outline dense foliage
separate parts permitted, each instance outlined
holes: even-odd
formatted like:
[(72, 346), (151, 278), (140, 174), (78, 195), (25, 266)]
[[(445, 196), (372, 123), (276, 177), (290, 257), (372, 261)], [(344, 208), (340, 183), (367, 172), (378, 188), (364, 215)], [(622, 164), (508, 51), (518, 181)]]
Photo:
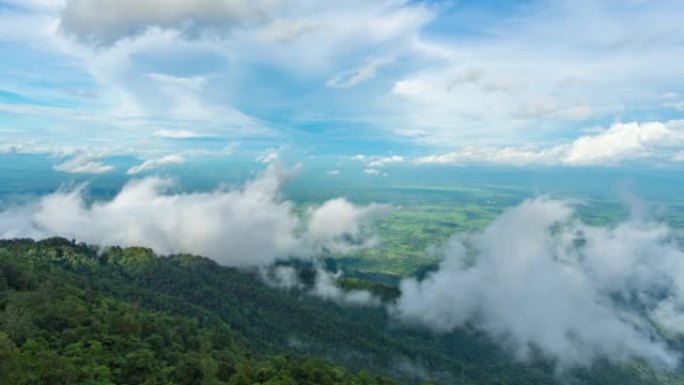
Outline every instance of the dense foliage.
[[(553, 384), (560, 380), (551, 363), (520, 364), (484, 337), (468, 331), (437, 335), (396, 325), (381, 308), (343, 307), (315, 298), (295, 290), (288, 292), (265, 285), (258, 274), (219, 266), (207, 259), (185, 255), (158, 258), (150, 249), (113, 247), (100, 252), (92, 247), (58, 238), (37, 242), (29, 240), (0, 241), (0, 384), (391, 384), (390, 380), (369, 373), (391, 376), (401, 383), (417, 383), (429, 380), (459, 384)], [(594, 367), (564, 374), (563, 382), (593, 384), (644, 384), (671, 381), (636, 363), (623, 369), (600, 361)], [(345, 279), (343, 287), (370, 289), (389, 301), (397, 294), (397, 289), (357, 279)]]
[[(0, 384), (7, 384), (280, 384), (389, 384), (393, 382), (362, 372), (355, 376), (320, 359), (277, 355), (254, 354), (231, 328), (240, 329), (249, 325), (231, 325), (218, 317), (189, 302), (123, 284), (129, 274), (142, 273), (147, 263), (159, 262), (149, 250), (140, 248), (111, 249), (101, 258), (97, 257), (94, 250), (85, 246), (75, 246), (60, 239), (35, 244), (29, 241), (5, 242), (0, 251)], [(209, 263), (198, 258), (178, 257), (176, 266)], [(194, 296), (212, 295), (199, 287)], [(177, 282), (179, 289), (185, 283)]]

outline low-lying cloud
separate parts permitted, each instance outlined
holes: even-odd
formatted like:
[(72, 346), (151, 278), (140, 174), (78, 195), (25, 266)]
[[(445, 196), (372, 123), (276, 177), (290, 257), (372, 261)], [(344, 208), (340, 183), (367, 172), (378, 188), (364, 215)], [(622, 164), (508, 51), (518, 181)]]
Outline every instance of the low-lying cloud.
[(57, 171), (69, 173), (94, 174), (104, 174), (112, 171), (116, 168), (112, 165), (108, 165), (87, 154), (79, 154), (53, 167)]
[(391, 208), (383, 204), (371, 204), (364, 207), (357, 207), (344, 198), (337, 198), (328, 201), (319, 206), (310, 208), (307, 212), (309, 223), (309, 231), (305, 234), (310, 244), (322, 251), (326, 250), (336, 253), (347, 252), (356, 247), (372, 247), (375, 243), (375, 238), (369, 236), (370, 232), (369, 226), (376, 220), (388, 216), (391, 212)]
[(482, 233), (469, 237), (455, 237), (442, 247), (443, 260), (438, 269), (421, 281), (411, 278), (401, 282), (401, 296), (391, 310), (396, 317), (410, 324), (422, 325), (438, 332), (445, 332), (468, 326), (483, 331), (512, 349), (520, 359), (532, 358), (535, 348), (564, 367), (589, 364), (598, 356), (621, 362), (638, 357), (660, 366), (675, 367), (681, 357), (669, 349), (661, 332), (681, 333), (684, 319), (681, 311), (684, 307), (684, 253), (674, 240), (674, 234), (664, 225), (633, 220), (611, 227), (593, 227), (576, 220), (572, 204), (538, 197), (511, 209), (492, 222)]
[[(100, 201), (89, 204), (85, 198), (85, 187), (60, 191), (44, 197), (34, 204), (11, 209), (0, 213), (0, 238), (24, 237), (43, 238), (53, 236), (63, 236), (98, 245), (147, 246), (162, 254), (181, 253), (193, 253), (209, 257), (224, 265), (235, 266), (255, 266), (269, 264), (278, 259), (292, 256), (310, 258), (322, 249), (335, 250), (356, 247), (367, 244), (364, 230), (369, 222), (388, 209), (383, 206), (375, 205), (358, 207), (342, 199), (337, 199), (309, 209), (308, 219), (298, 216), (293, 203), (281, 197), (280, 188), (291, 174), (278, 164), (271, 164), (263, 174), (238, 189), (221, 189), (211, 192), (185, 193), (170, 193), (174, 183), (170, 180), (153, 177), (130, 181), (111, 201)], [(334, 220), (331, 216), (342, 218), (334, 227), (322, 229)]]
[(289, 290), (294, 289), (298, 289), (309, 295), (316, 296), (328, 301), (334, 302), (341, 305), (354, 306), (380, 306), (382, 303), (381, 299), (369, 291), (361, 289), (352, 289), (348, 290), (341, 287), (340, 282), (342, 275), (341, 271), (333, 273), (317, 265), (314, 271), (315, 277), (310, 287), (301, 278), (298, 270), (291, 266), (275, 266), (269, 269), (262, 269), (261, 273), (266, 283), (272, 286)]
[(128, 175), (133, 175), (166, 166), (183, 164), (187, 161), (184, 157), (178, 154), (172, 154), (157, 158), (147, 159), (142, 163), (136, 166), (129, 168), (127, 172)]

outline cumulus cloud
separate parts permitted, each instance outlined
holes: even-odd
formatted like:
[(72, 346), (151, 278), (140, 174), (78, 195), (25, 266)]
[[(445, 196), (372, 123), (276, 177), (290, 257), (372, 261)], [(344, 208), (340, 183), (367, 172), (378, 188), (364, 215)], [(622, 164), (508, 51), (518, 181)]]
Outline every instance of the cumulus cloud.
[(306, 236), (312, 246), (334, 252), (345, 252), (354, 247), (367, 247), (373, 245), (373, 238), (368, 238), (369, 226), (375, 221), (391, 214), (391, 207), (383, 204), (371, 204), (362, 208), (358, 208), (343, 198), (337, 198), (328, 201), (321, 205), (310, 208), (307, 212), (309, 224), (309, 230)]
[(607, 128), (594, 133), (581, 136), (571, 142), (540, 149), (527, 147), (486, 147), (472, 146), (448, 153), (421, 157), (415, 160), (419, 164), (465, 164), (480, 163), (525, 166), (530, 165), (606, 166), (615, 165), (625, 162), (639, 160), (666, 161), (678, 161), (676, 150), (684, 146), (684, 121), (677, 120), (665, 122), (646, 122), (616, 123)]
[(338, 176), (342, 173), (338, 170), (337, 169), (333, 170), (330, 170), (326, 171), (326, 175), (333, 176)]
[(674, 234), (664, 225), (633, 220), (611, 227), (596, 227), (583, 224), (576, 219), (572, 204), (538, 197), (504, 213), (480, 233), (469, 237), (455, 237), (440, 248), (444, 258), (437, 270), (421, 281), (411, 278), (401, 282), (401, 296), (391, 310), (394, 315), (408, 323), (422, 325), (438, 332), (447, 332), (467, 325), (483, 331), (513, 350), (520, 359), (530, 358), (534, 348), (554, 359), (562, 366), (586, 365), (599, 356), (620, 362), (639, 356), (658, 366), (675, 367), (681, 358), (668, 347), (659, 330), (681, 333), (684, 305), (684, 253), (674, 240)]
[[(277, 164), (271, 164), (262, 175), (237, 189), (219, 189), (212, 192), (170, 194), (169, 190), (174, 184), (169, 180), (152, 177), (128, 182), (113, 200), (88, 203), (84, 197), (84, 187), (69, 191), (60, 191), (44, 197), (37, 202), (0, 213), (0, 238), (25, 237), (42, 238), (52, 236), (61, 236), (99, 245), (147, 246), (162, 254), (177, 253), (193, 253), (209, 257), (224, 265), (237, 266), (255, 266), (268, 264), (278, 259), (292, 256), (311, 258), (320, 250), (342, 249), (367, 244), (362, 237), (362, 231), (371, 220), (377, 216), (378, 206), (358, 207), (340, 199), (311, 209), (309, 213), (311, 220), (304, 220), (298, 216), (292, 202), (282, 199), (279, 189), (291, 174)], [(330, 225), (330, 215), (338, 215), (345, 220), (331, 229), (320, 228)], [(350, 246), (343, 246), (346, 240)]]
[(138, 174), (142, 172), (147, 171), (165, 166), (172, 165), (184, 164), (186, 160), (183, 156), (176, 154), (172, 154), (157, 158), (149, 159), (138, 165), (128, 169), (127, 174), (132, 175)]
[(624, 160), (653, 157), (657, 155), (659, 151), (684, 144), (684, 121), (674, 121), (665, 123), (658, 122), (615, 124), (608, 129), (597, 134), (584, 136), (575, 140), (570, 146), (562, 159), (564, 163), (574, 165), (615, 163)]
[(72, 173), (99, 174), (107, 173), (112, 171), (116, 168), (114, 166), (105, 164), (88, 154), (80, 154), (58, 165), (54, 166), (54, 169), (61, 172)]

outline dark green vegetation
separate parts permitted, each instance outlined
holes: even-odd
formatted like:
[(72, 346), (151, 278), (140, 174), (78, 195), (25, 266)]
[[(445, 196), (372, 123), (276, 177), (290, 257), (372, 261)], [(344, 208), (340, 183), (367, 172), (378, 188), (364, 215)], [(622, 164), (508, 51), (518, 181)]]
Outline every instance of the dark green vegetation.
[[(218, 267), (207, 260), (185, 256), (161, 260), (145, 248), (111, 249), (102, 258), (96, 257), (95, 250), (84, 245), (76, 246), (60, 238), (39, 243), (29, 241), (3, 242), (0, 250), (0, 384), (7, 384), (363, 384), (391, 384), (391, 381), (364, 372), (354, 375), (321, 359), (287, 355), (274, 355), (287, 349), (277, 349), (278, 344), (286, 345), (278, 335), (279, 329), (266, 330), (257, 317), (269, 316), (267, 306), (282, 312), (290, 310), (270, 303), (269, 290), (255, 284), (254, 278), (227, 269), (217, 276), (206, 275), (209, 280), (222, 278), (227, 280), (227, 287), (216, 282), (203, 285), (201, 276)], [(255, 306), (239, 306), (250, 303)]]
[[(551, 364), (540, 362), (529, 364), (517, 363), (486, 338), (469, 331), (438, 335), (396, 325), (381, 308), (346, 308), (311, 297), (299, 291), (286, 292), (265, 286), (257, 274), (219, 266), (207, 259), (184, 255), (160, 258), (145, 248), (111, 248), (99, 254), (94, 248), (60, 239), (38, 242), (27, 240), (0, 242), (0, 384), (370, 384), (388, 384), (392, 383), (372, 373), (394, 377), (398, 383), (419, 383), (426, 380), (436, 380), (444, 384), (552, 384), (560, 382)], [(573, 384), (653, 384), (670, 382), (637, 362), (623, 369), (601, 361), (592, 367), (563, 374), (563, 381)], [(356, 279), (348, 279), (343, 284), (350, 288), (369, 288), (391, 300), (397, 289)]]

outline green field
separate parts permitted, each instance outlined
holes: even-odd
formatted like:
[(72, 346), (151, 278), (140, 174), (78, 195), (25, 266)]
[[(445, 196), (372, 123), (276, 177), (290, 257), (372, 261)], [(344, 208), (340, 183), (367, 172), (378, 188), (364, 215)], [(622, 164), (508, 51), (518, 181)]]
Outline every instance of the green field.
[[(415, 274), (438, 263), (440, 259), (432, 250), (453, 236), (465, 235), (482, 230), (495, 218), (507, 209), (533, 196), (520, 190), (496, 188), (419, 188), (401, 187), (392, 189), (386, 195), (403, 204), (395, 205), (395, 211), (387, 218), (377, 223), (372, 230), (378, 244), (374, 247), (335, 256), (346, 269), (359, 272), (395, 276), (403, 276)], [(630, 213), (630, 209), (618, 199), (586, 197), (562, 197), (575, 203), (577, 217), (584, 223), (594, 226), (611, 226), (630, 218), (632, 214), (642, 215), (648, 220), (661, 221), (680, 232), (684, 227), (684, 205), (681, 201), (657, 202), (642, 202), (641, 213)], [(369, 192), (364, 196), (364, 201), (372, 201), (373, 194)]]

